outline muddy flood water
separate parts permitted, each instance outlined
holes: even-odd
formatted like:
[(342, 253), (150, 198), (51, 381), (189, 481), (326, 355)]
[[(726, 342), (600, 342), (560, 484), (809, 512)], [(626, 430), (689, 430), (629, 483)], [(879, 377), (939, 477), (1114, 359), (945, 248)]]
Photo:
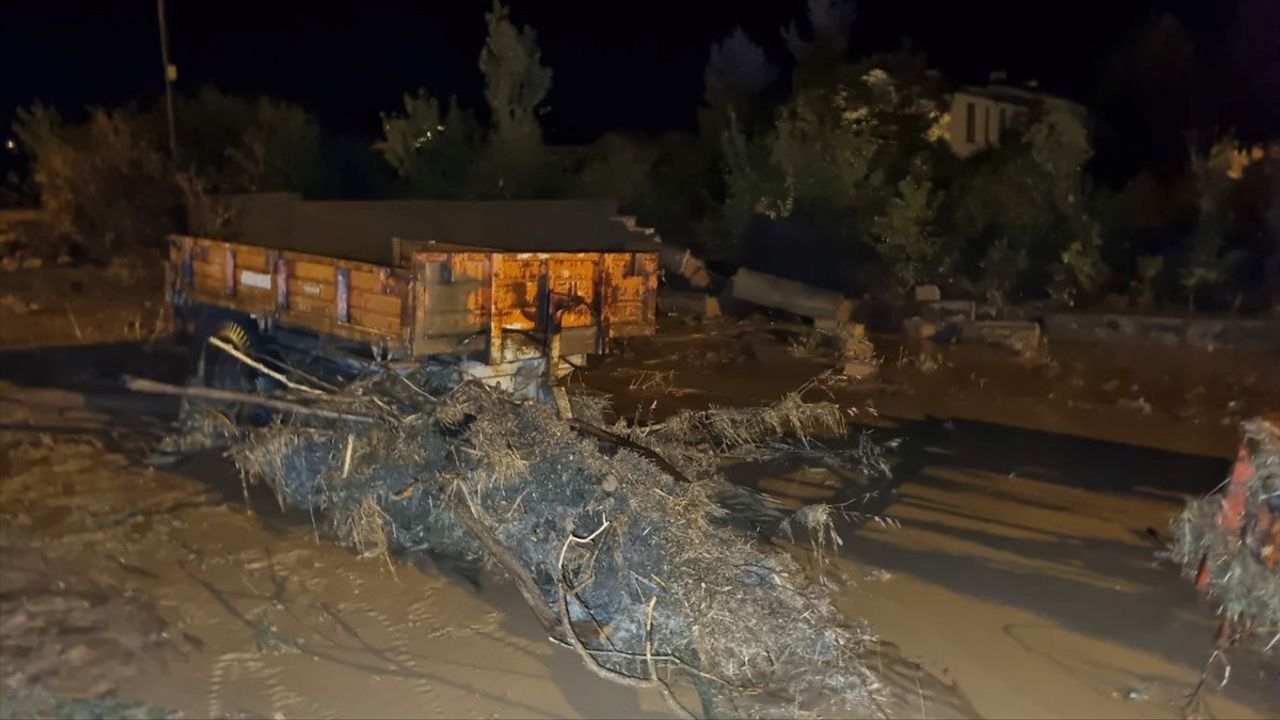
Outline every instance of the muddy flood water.
[[(886, 686), (895, 717), (1274, 717), (1280, 714), (1280, 663), (1243, 647), (1214, 660), (1214, 608), (1159, 555), (1185, 498), (1211, 491), (1225, 476), (1240, 416), (1280, 402), (1266, 359), (1128, 357), (1114, 352), (1105, 364), (1085, 349), (1061, 348), (1051, 369), (956, 354), (928, 373), (904, 364), (873, 381), (836, 390), (840, 403), (875, 410), (857, 430), (896, 441), (890, 483), (868, 489), (819, 464), (732, 467), (731, 478), (795, 506), (815, 501), (858, 502), (840, 526), (842, 545), (823, 572), (839, 587), (841, 611), (869, 621), (882, 641), (872, 665)], [(123, 373), (170, 379), (184, 370), (186, 359), (163, 345), (130, 344), (0, 351), (0, 613), (0, 647), (8, 715), (18, 715), (32, 692), (59, 698), (107, 697), (196, 717), (668, 717), (659, 695), (616, 685), (591, 674), (573, 653), (549, 642), (510, 584), (491, 578), (468, 579), (448, 567), (362, 558), (317, 538), (305, 513), (282, 513), (268, 492), (243, 493), (235, 467), (214, 452), (156, 469), (144, 461), (176, 412), (176, 403), (124, 393), (115, 381)], [(612, 393), (619, 414), (771, 401), (822, 369), (826, 360), (797, 350), (776, 328), (676, 327), (577, 377), (578, 389)]]

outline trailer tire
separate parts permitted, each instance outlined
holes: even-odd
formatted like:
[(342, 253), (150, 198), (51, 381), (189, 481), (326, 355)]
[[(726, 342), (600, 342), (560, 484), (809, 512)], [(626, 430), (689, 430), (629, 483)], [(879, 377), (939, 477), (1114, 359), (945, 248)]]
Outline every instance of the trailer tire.
[[(261, 342), (254, 328), (236, 320), (224, 320), (204, 340), (201, 352), (201, 380), (206, 387), (245, 393), (261, 393), (278, 387), (278, 383), (254, 369), (229, 353), (209, 342), (213, 337), (248, 355), (255, 354)], [(233, 416), (240, 421), (258, 427), (268, 425), (274, 417), (274, 413), (264, 406), (241, 403), (231, 408)]]
[(216, 339), (247, 353), (251, 347), (251, 336), (244, 326), (234, 320), (225, 320), (217, 328), (202, 339), (202, 382), (207, 387), (240, 392), (250, 392), (256, 389), (251, 369), (232, 356), (211, 343), (211, 339)]

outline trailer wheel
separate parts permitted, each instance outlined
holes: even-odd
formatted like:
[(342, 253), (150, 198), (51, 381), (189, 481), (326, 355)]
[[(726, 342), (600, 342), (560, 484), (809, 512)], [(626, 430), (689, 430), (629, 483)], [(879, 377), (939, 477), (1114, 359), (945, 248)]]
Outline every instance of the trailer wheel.
[(246, 353), (251, 349), (251, 338), (246, 328), (239, 323), (228, 319), (220, 324), (214, 332), (207, 336), (203, 344), (202, 381), (207, 387), (240, 392), (252, 392), (255, 388), (252, 369), (230, 354), (213, 344), (210, 340), (216, 339)]
[[(272, 389), (277, 383), (208, 340), (215, 338), (247, 355), (254, 355), (259, 343), (255, 333), (241, 323), (234, 320), (225, 320), (206, 338), (202, 351), (202, 380), (206, 387), (245, 393), (259, 393)], [(238, 420), (259, 427), (269, 424), (274, 416), (270, 410), (262, 406), (239, 402), (231, 408), (232, 415)]]

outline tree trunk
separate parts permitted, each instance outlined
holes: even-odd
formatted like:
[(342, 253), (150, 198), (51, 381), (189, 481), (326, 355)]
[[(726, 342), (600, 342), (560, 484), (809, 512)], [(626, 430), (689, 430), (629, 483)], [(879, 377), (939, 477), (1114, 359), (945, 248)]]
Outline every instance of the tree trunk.
[(813, 319), (833, 320), (837, 322), (848, 322), (851, 318), (854, 303), (837, 292), (814, 287), (806, 284), (742, 268), (738, 270), (733, 279), (732, 296), (737, 299), (772, 308), (784, 310), (793, 314)]

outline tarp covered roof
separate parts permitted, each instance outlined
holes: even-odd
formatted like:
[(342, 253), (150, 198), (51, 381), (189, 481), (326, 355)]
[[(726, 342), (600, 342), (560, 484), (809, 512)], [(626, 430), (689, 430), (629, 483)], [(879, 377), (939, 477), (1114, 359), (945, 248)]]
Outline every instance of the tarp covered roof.
[(392, 264), (392, 238), (511, 251), (593, 251), (635, 249), (655, 242), (656, 236), (619, 216), (616, 202), (604, 200), (439, 201), (433, 200), (307, 201), (287, 192), (227, 196), (235, 217), (234, 237), (224, 238), (277, 249), (294, 250), (381, 264)]

